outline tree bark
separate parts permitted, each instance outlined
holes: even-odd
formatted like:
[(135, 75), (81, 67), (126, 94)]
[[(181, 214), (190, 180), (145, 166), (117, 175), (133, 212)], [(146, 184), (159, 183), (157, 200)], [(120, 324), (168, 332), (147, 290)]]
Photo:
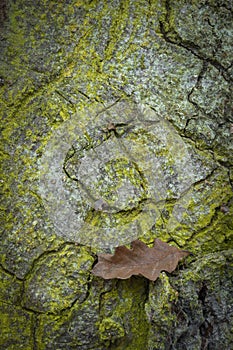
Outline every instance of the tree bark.
[[(229, 349), (233, 347), (232, 330), (233, 325), (232, 268), (233, 197), (232, 193), (233, 167), (232, 69), (233, 9), (231, 1), (116, 1), (49, 1), (11, 0), (0, 5), (1, 29), (0, 97), (2, 126), (1, 149), (2, 178), (1, 215), (2, 229), (1, 254), (1, 349), (47, 350), (94, 349), (146, 349), (150, 350), (187, 349)], [(192, 253), (171, 275), (163, 271), (156, 281), (152, 282), (140, 276), (134, 276), (126, 280), (103, 280), (90, 273), (100, 252), (113, 252), (115, 247), (129, 244), (137, 238), (150, 246), (155, 237)]]

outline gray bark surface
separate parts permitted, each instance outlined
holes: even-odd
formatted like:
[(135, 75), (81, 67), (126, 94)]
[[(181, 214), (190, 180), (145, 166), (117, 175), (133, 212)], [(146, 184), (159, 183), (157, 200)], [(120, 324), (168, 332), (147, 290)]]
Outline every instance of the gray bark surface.
[[(0, 2), (0, 43), (1, 179), (1, 311), (0, 350), (71, 350), (140, 349), (157, 350), (213, 350), (233, 348), (233, 243), (233, 171), (232, 62), (233, 23), (232, 1), (142, 1), (86, 1), (82, 0), (58, 1), (9, 0)], [(162, 272), (155, 283), (137, 275), (125, 280), (104, 280), (93, 275), (91, 271), (99, 253), (112, 252), (116, 246), (127, 245), (138, 238), (150, 246), (155, 237), (192, 253), (172, 274)]]

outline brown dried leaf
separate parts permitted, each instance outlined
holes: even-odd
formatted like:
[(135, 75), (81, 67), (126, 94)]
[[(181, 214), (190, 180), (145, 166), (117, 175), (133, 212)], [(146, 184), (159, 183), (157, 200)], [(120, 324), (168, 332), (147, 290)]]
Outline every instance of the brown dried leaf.
[(120, 246), (116, 248), (114, 255), (110, 254), (98, 254), (98, 263), (93, 267), (92, 273), (97, 276), (107, 279), (117, 278), (122, 279), (126, 279), (134, 275), (142, 275), (150, 280), (154, 281), (158, 278), (161, 271), (166, 271), (170, 273), (175, 270), (179, 261), (184, 257), (188, 256), (189, 252), (181, 250), (158, 239), (155, 239), (153, 248), (149, 248), (146, 244), (138, 240), (132, 241), (132, 250), (124, 246)]

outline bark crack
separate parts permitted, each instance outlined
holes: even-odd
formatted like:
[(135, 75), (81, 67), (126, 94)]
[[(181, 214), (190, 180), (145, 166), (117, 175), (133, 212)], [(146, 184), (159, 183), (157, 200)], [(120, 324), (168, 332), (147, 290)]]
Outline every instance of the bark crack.
[(229, 67), (225, 67), (219, 62), (215, 59), (210, 57), (205, 57), (198, 51), (200, 51), (200, 47), (196, 43), (182, 39), (180, 36), (171, 25), (171, 19), (170, 21), (171, 13), (171, 9), (170, 2), (171, 1), (167, 0), (165, 2), (165, 6), (166, 12), (164, 21), (160, 21), (160, 31), (163, 36), (163, 37), (166, 42), (176, 46), (181, 47), (190, 52), (196, 57), (201, 60), (204, 61), (205, 64), (209, 63), (219, 71), (224, 79), (228, 82), (232, 82), (232, 78), (227, 76), (226, 74)]

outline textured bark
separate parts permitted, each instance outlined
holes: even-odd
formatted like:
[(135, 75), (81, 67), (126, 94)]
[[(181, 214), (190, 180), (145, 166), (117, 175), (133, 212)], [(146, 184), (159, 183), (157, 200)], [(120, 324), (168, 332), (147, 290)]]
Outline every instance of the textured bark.
[[(232, 170), (233, 165), (232, 72), (233, 12), (232, 1), (116, 1), (51, 1), (9, 0), (0, 4), (0, 56), (1, 174), (1, 312), (0, 348), (10, 350), (21, 348), (25, 350), (74, 349), (160, 349), (232, 349), (233, 292), (232, 244), (233, 220)], [(141, 277), (132, 277), (127, 280), (103, 280), (91, 274), (98, 253), (111, 253), (116, 246), (128, 244), (138, 238), (150, 246), (156, 237), (193, 253), (176, 271), (169, 275), (163, 272), (157, 281), (151, 282)]]

